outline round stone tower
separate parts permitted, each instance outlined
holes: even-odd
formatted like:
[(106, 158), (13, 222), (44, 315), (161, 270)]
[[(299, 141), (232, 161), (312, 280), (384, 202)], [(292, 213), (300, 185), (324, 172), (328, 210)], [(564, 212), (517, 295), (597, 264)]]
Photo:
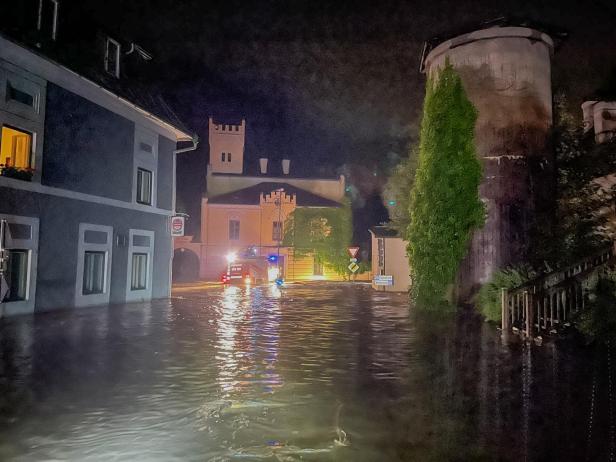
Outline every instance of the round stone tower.
[(421, 67), (431, 77), (435, 77), (448, 60), (461, 77), (468, 96), (478, 112), (475, 130), (476, 149), (483, 166), (483, 178), (480, 188), (480, 196), (486, 207), (487, 217), (483, 228), (474, 233), (467, 256), (461, 265), (458, 280), (458, 298), (462, 301), (468, 300), (482, 284), (488, 281), (495, 270), (524, 261), (527, 257), (538, 226), (546, 225), (554, 194), (554, 178), (553, 155), (548, 141), (552, 122), (551, 55), (553, 51), (553, 39), (545, 33), (531, 28), (506, 25), (481, 29), (443, 41), (425, 52)]

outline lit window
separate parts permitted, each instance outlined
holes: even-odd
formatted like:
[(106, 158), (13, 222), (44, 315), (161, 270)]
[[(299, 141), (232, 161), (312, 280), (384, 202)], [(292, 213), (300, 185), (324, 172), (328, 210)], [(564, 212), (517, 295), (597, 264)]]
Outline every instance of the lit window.
[(275, 221), (273, 222), (273, 226), (272, 239), (275, 241), (281, 241), (282, 239), (282, 231), (283, 227), (281, 221)]
[(6, 126), (2, 127), (0, 142), (0, 167), (6, 168), (9, 167), (17, 169), (30, 169), (32, 157), (32, 134), (24, 131)]
[(118, 79), (120, 75), (120, 44), (116, 41), (108, 37), (106, 42), (105, 57), (105, 70), (109, 73), (113, 75)]
[(152, 172), (138, 167), (137, 172), (137, 181), (136, 202), (147, 205), (152, 205)]
[(229, 223), (229, 239), (232, 240), (239, 240), (240, 236), (240, 221), (238, 220), (230, 220)]
[(148, 261), (148, 253), (133, 253), (132, 256), (131, 284), (131, 290), (145, 290), (147, 287)]
[(222, 162), (225, 162), (226, 160), (226, 153), (224, 152), (222, 152), (221, 157)]
[(13, 249), (8, 249), (8, 261), (6, 277), (9, 289), (7, 296), (5, 301), (9, 302), (18, 301), (22, 301), (27, 299), (27, 286), (29, 265), (28, 260), (29, 250)]
[(100, 294), (104, 293), (105, 281), (105, 264), (106, 252), (100, 251), (86, 251), (84, 254), (84, 259), (83, 280), (82, 291), (83, 295)]

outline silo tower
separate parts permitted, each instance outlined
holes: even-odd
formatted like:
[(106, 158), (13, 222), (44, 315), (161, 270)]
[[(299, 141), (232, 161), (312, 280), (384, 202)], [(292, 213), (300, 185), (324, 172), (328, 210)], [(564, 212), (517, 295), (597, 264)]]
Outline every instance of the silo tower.
[(422, 69), (430, 77), (435, 77), (448, 60), (460, 75), (469, 98), (478, 112), (475, 130), (476, 149), (483, 166), (483, 177), (479, 193), (487, 211), (486, 223), (482, 229), (475, 232), (467, 255), (460, 268), (458, 282), (458, 299), (467, 301), (480, 285), (488, 281), (495, 270), (524, 261), (528, 255), (534, 230), (550, 211), (554, 198), (554, 162), (549, 140), (552, 118), (551, 58), (554, 47), (553, 38), (542, 30), (501, 20), (474, 31), (427, 42), (422, 59)]

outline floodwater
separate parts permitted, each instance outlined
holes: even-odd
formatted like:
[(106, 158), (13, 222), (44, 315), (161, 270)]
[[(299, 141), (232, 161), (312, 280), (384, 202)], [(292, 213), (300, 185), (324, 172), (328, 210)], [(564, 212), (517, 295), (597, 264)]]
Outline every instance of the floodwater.
[(559, 461), (610, 460), (613, 443), (612, 400), (608, 397), (607, 356), (563, 342), (529, 346), (516, 342), (504, 346), (496, 330), (468, 313), (448, 317), (409, 310), (407, 296), (372, 291), (366, 284), (321, 284), (215, 288), (150, 303), (75, 310), (0, 321), (0, 461), (250, 461)]

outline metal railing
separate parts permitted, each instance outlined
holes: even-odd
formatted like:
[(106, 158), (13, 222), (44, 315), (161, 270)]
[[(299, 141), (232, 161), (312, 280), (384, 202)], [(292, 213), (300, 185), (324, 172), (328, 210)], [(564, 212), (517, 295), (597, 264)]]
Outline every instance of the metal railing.
[(520, 331), (528, 338), (534, 337), (535, 333), (555, 333), (558, 328), (568, 324), (572, 317), (584, 309), (588, 301), (589, 290), (593, 286), (601, 272), (606, 270), (616, 263), (616, 252), (614, 247), (610, 247), (592, 256), (565, 268), (542, 276), (514, 289), (501, 289), (502, 328), (503, 332)]

